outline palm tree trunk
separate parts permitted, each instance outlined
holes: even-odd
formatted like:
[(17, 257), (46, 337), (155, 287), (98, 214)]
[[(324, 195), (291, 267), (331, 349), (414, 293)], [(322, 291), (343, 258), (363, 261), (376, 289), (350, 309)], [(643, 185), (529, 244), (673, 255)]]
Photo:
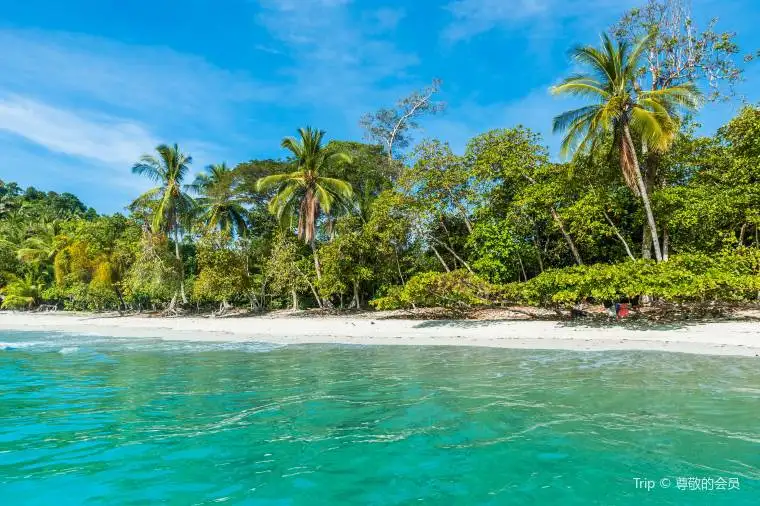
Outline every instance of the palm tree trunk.
[(646, 185), (643, 178), (628, 124), (624, 122), (623, 127), (624, 138), (623, 141), (627, 144), (627, 148), (630, 152), (630, 156), (636, 177), (638, 187), (642, 200), (647, 218), (647, 220), (652, 238), (652, 244), (654, 248), (655, 255), (657, 262), (662, 262), (662, 254), (659, 241), (659, 236)]
[(291, 289), (292, 301), (292, 310), (296, 312), (299, 308), (298, 307), (298, 297), (297, 292), (295, 289)]
[(323, 302), (313, 284), (307, 279), (307, 283), (313, 295), (314, 296), (319, 308), (323, 308)]
[[(317, 250), (314, 238), (312, 237), (310, 244), (313, 254), (315, 269), (316, 274), (318, 283), (321, 280), (321, 265), (318, 257)], [(317, 291), (313, 285), (309, 281), (309, 285), (316, 299), (318, 305), (321, 309), (324, 305), (331, 307), (330, 299), (321, 299)]]
[(353, 296), (352, 307), (355, 307), (356, 309), (360, 309), (360, 305), (359, 288), (359, 284), (357, 280), (354, 280), (353, 285)]
[(318, 258), (317, 251), (315, 243), (315, 242), (312, 238), (312, 241), (310, 241), (310, 246), (312, 250), (315, 268), (318, 281), (321, 280), (321, 266)]
[(178, 262), (179, 267), (180, 281), (180, 292), (182, 299), (183, 304), (187, 304), (187, 298), (185, 293), (184, 284), (184, 268), (180, 252), (179, 245), (179, 228), (178, 224), (175, 224), (174, 234), (175, 238), (175, 255)]
[(647, 222), (645, 222), (643, 227), (642, 236), (642, 258), (647, 259), (652, 259), (652, 237), (649, 226)]
[[(645, 164), (642, 168), (642, 175), (647, 189), (648, 195), (652, 188), (656, 188), (657, 182), (657, 175), (658, 159), (655, 153), (648, 150), (647, 142), (642, 142), (642, 153), (645, 158)], [(652, 234), (648, 222), (645, 222), (642, 233), (642, 258), (648, 259), (652, 259)]]
[(549, 208), (551, 215), (561, 232), (573, 255), (577, 265), (584, 265), (578, 250), (571, 237), (564, 227), (564, 224), (561, 218), (553, 206)]
[(166, 310), (167, 313), (171, 313), (174, 312), (176, 305), (177, 296), (178, 296), (177, 292), (175, 292)]
[(113, 286), (115, 292), (120, 302), (120, 309), (122, 308), (126, 311), (128, 308), (126, 303), (123, 298), (123, 296), (120, 289), (119, 288), (117, 283), (114, 283)]

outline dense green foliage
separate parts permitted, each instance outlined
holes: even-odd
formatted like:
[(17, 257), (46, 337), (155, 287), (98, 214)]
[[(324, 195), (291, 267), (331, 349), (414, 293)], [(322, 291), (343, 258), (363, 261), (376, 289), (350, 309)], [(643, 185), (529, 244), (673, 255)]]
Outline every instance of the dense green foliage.
[(458, 270), (449, 272), (428, 272), (415, 275), (404, 285), (392, 287), (385, 296), (373, 300), (373, 306), (381, 310), (389, 310), (402, 308), (427, 307), (444, 307), (448, 308), (465, 307), (490, 304), (498, 294), (498, 287), (489, 283), (478, 276), (465, 270)]
[[(3, 308), (30, 308), (41, 305), (80, 310), (175, 310), (196, 308), (225, 311), (234, 306), (258, 309), (325, 307), (390, 309), (429, 306), (463, 307), (509, 303), (565, 306), (584, 301), (658, 300), (673, 302), (744, 302), (757, 300), (760, 286), (760, 109), (748, 106), (712, 137), (698, 137), (686, 110), (697, 104), (699, 71), (641, 88), (642, 67), (655, 51), (671, 51), (657, 34), (630, 41), (643, 14), (626, 16), (616, 30), (622, 41), (604, 37), (601, 49), (580, 47), (574, 54), (590, 73), (565, 79), (554, 91), (585, 96), (588, 106), (558, 117), (555, 126), (567, 133), (566, 148), (575, 155), (564, 163), (552, 162), (540, 136), (522, 127), (497, 129), (474, 136), (460, 155), (442, 140), (424, 139), (402, 156), (420, 112), (439, 112), (443, 108), (431, 99), (439, 84), (364, 119), (374, 144), (324, 139), (324, 132), (307, 128), (282, 143), (286, 157), (281, 160), (251, 160), (234, 166), (212, 165), (192, 179), (192, 158), (177, 146), (162, 145), (133, 165), (133, 173), (152, 179), (156, 186), (131, 203), (128, 215), (101, 216), (70, 194), (47, 193), (0, 181), (0, 294)], [(723, 66), (734, 52), (720, 49)]]
[(549, 270), (526, 282), (509, 284), (503, 288), (501, 295), (505, 301), (534, 305), (551, 306), (568, 306), (585, 301), (607, 304), (619, 301), (638, 301), (644, 296), (674, 303), (739, 302), (757, 299), (760, 292), (760, 252), (755, 248), (712, 256), (701, 254), (686, 254), (674, 256), (667, 262), (656, 263), (651, 260), (637, 260), (614, 265), (602, 264)]
[(662, 247), (669, 260), (659, 263), (641, 257), (646, 219), (640, 205), (608, 156), (580, 156), (566, 164), (551, 163), (537, 136), (524, 128), (497, 130), (476, 136), (461, 157), (438, 141), (424, 141), (415, 151), (416, 159), (393, 178), (383, 152), (374, 146), (355, 143), (335, 143), (358, 164), (338, 167), (333, 175), (355, 188), (354, 205), (316, 216), (313, 249), (295, 238), (295, 228), (281, 228), (268, 203), (248, 181), (270, 174), (291, 174), (288, 162), (248, 162), (219, 175), (219, 186), (199, 189), (181, 235), (173, 228), (158, 228), (150, 209), (136, 207), (130, 216), (98, 216), (72, 196), (24, 190), (9, 182), (1, 186), (3, 207), (0, 216), (3, 308), (28, 308), (42, 303), (79, 310), (168, 308), (176, 304), (181, 288), (188, 287), (188, 301), (199, 307), (249, 306), (255, 309), (316, 306), (359, 307), (394, 308), (436, 305), (453, 307), (497, 303), (566, 305), (585, 300), (604, 302), (639, 299), (643, 295), (667, 301), (749, 301), (758, 298), (757, 252), (760, 247), (760, 135), (760, 110), (748, 106), (713, 138), (699, 138), (683, 130), (659, 162), (666, 182), (652, 193), (652, 204), (668, 236)]

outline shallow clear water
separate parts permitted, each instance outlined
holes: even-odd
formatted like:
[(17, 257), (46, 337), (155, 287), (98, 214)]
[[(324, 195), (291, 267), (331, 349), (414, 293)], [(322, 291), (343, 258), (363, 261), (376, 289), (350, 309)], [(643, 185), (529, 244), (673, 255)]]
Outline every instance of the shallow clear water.
[[(590, 353), (461, 348), (318, 346), (220, 345), (33, 333), (0, 333), (0, 505), (136, 504), (210, 504), (216, 502), (257, 505), (386, 504), (483, 504), (640, 505), (645, 504), (760, 505), (760, 359), (621, 352)], [(636, 488), (635, 479), (649, 479), (654, 489)], [(725, 490), (715, 490), (717, 478), (726, 480)]]

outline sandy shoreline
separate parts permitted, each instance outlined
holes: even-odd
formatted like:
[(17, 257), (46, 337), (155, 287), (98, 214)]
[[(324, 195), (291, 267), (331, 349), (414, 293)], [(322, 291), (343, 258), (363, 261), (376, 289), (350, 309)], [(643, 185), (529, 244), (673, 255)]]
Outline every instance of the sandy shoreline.
[(614, 325), (602, 326), (564, 322), (538, 321), (406, 320), (373, 320), (368, 318), (338, 317), (309, 318), (283, 317), (204, 318), (200, 317), (174, 318), (152, 318), (137, 316), (108, 316), (59, 313), (53, 314), (0, 312), (0, 331), (52, 331), (106, 335), (121, 337), (147, 337), (174, 340), (214, 342), (238, 342), (255, 341), (282, 344), (303, 344), (322, 343), (376, 345), (446, 345), (530, 349), (559, 349), (583, 351), (620, 350), (648, 350), (720, 355), (760, 356), (760, 322), (734, 321), (673, 325), (643, 328)]

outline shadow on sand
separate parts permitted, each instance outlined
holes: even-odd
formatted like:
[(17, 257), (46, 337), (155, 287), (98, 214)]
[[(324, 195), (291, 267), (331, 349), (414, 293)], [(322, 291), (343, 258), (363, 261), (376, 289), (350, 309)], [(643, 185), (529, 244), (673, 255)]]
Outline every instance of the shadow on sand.
[(511, 322), (518, 323), (528, 322), (553, 321), (558, 327), (572, 328), (576, 329), (581, 328), (597, 329), (602, 328), (616, 328), (641, 331), (662, 331), (682, 329), (709, 323), (715, 323), (728, 320), (722, 319), (705, 319), (681, 321), (654, 321), (643, 318), (632, 318), (623, 320), (584, 318), (579, 318), (570, 320), (541, 320), (537, 319), (525, 320), (511, 320), (507, 319), (499, 320), (440, 320), (422, 321), (413, 328), (483, 328), (495, 323)]

